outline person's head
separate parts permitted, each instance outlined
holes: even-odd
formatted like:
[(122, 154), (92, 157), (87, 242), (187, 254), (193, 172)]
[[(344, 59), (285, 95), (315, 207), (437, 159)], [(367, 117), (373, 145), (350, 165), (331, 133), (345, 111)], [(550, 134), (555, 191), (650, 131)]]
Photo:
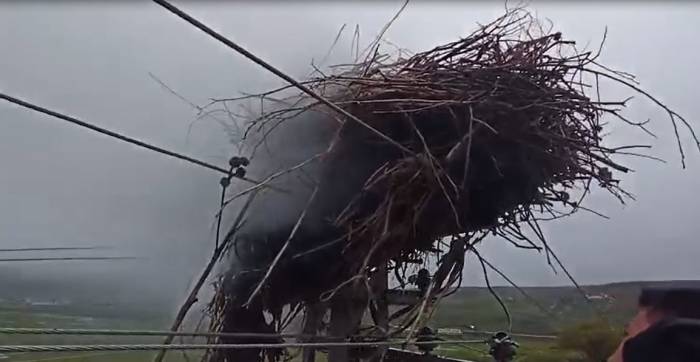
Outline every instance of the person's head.
[(628, 338), (640, 333), (655, 323), (667, 318), (683, 318), (700, 319), (700, 288), (658, 288), (644, 288), (639, 296), (638, 311), (627, 326), (626, 331)]
[(639, 300), (639, 307), (646, 308), (662, 316), (669, 317), (700, 319), (700, 288), (645, 288), (640, 295)]
[[(626, 328), (626, 336), (615, 353), (608, 361), (613, 362), (636, 362), (653, 361), (650, 351), (660, 351), (666, 348), (673, 348), (674, 343), (667, 340), (671, 334), (675, 333), (679, 330), (677, 325), (664, 324), (660, 322), (673, 319), (700, 320), (700, 288), (644, 288), (640, 294), (637, 313), (628, 324)], [(681, 328), (684, 334), (689, 330), (696, 331), (698, 327)], [(640, 348), (645, 348), (645, 353), (640, 353)]]

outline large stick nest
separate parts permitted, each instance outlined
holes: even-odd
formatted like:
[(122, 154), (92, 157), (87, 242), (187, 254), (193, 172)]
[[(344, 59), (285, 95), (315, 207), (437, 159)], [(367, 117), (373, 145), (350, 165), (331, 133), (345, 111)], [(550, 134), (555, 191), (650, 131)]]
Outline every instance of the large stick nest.
[[(610, 70), (597, 62), (599, 51), (577, 51), (574, 42), (543, 29), (528, 13), (516, 9), (462, 39), (406, 58), (383, 55), (374, 46), (363, 63), (336, 67), (333, 75), (318, 74), (303, 84), (358, 118), (363, 122), (338, 115), (316, 99), (304, 94), (282, 100), (290, 106), (264, 113), (249, 124), (249, 132), (260, 132), (262, 140), (280, 124), (304, 114), (321, 113), (337, 125), (337, 133), (320, 159), (321, 169), (306, 218), (297, 230), (290, 225), (267, 235), (247, 236), (258, 241), (265, 239), (270, 249), (251, 266), (259, 269), (246, 288), (229, 290), (230, 314), (245, 303), (284, 243), (289, 246), (266, 280), (258, 300), (263, 310), (278, 311), (286, 303), (310, 302), (329, 295), (328, 291), (345, 280), (370, 281), (372, 267), (389, 264), (397, 270), (421, 254), (438, 250), (441, 242), (449, 245), (449, 252), (442, 257), (429, 294), (433, 297), (443, 295), (460, 279), (464, 254), (488, 233), (498, 235), (519, 246), (549, 251), (537, 221), (562, 217), (582, 207), (581, 202), (592, 186), (601, 187), (622, 201), (628, 196), (619, 186), (616, 174), (629, 171), (610, 157), (628, 151), (630, 147), (607, 148), (603, 143), (604, 117), (646, 130), (643, 124), (628, 120), (619, 113), (626, 101), (600, 101), (597, 82), (602, 78), (638, 91), (666, 110), (677, 133), (677, 121), (692, 131), (684, 119), (639, 88), (631, 75)], [(525, 224), (538, 237), (533, 242), (520, 227)], [(306, 283), (290, 281), (295, 272), (303, 273)], [(330, 245), (299, 258), (299, 254), (321, 245)], [(405, 319), (403, 325), (415, 321), (416, 312)], [(284, 88), (259, 96), (268, 99)], [(227, 313), (223, 303), (218, 303), (218, 313)], [(322, 258), (313, 259), (314, 253), (324, 253)], [(330, 267), (326, 258), (336, 258)]]

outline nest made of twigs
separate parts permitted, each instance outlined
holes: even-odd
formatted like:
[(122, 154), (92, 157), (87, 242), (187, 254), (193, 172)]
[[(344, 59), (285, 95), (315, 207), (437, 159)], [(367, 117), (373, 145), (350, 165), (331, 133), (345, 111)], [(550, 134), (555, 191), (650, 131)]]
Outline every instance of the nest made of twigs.
[[(258, 275), (277, 304), (299, 300), (288, 288), (288, 269), (294, 265), (293, 255), (331, 241), (336, 249), (335, 273), (318, 285), (305, 285), (305, 297), (324, 295), (330, 284), (338, 284), (346, 280), (369, 280), (371, 268), (389, 263), (396, 269), (418, 253), (439, 250), (439, 244), (451, 240), (448, 253), (443, 256), (427, 298), (443, 295), (460, 279), (464, 254), (489, 232), (500, 236), (518, 246), (549, 251), (537, 220), (559, 218), (578, 210), (592, 186), (599, 186), (623, 201), (628, 195), (619, 186), (616, 174), (629, 171), (610, 157), (629, 148), (603, 145), (604, 116), (646, 130), (643, 123), (632, 122), (619, 113), (627, 101), (603, 101), (596, 95), (601, 77), (640, 92), (667, 111), (677, 135), (677, 122), (692, 130), (683, 118), (637, 86), (633, 76), (608, 69), (597, 62), (599, 51), (578, 51), (574, 42), (547, 31), (527, 12), (516, 9), (464, 38), (403, 59), (378, 54), (378, 45), (372, 48), (364, 62), (337, 68), (333, 75), (319, 74), (303, 84), (363, 121), (342, 117), (307, 94), (282, 100), (290, 106), (264, 113), (248, 124), (250, 133), (261, 132), (263, 138), (280, 124), (306, 113), (325, 113), (329, 122), (337, 122), (337, 133), (320, 159), (320, 171), (306, 219), (301, 224), (322, 223), (333, 230), (323, 235), (302, 231), (298, 236), (290, 224), (273, 245), (272, 251), (303, 238), (282, 260), (266, 279)], [(275, 252), (257, 263), (263, 269), (271, 263)], [(532, 242), (520, 226), (529, 227), (538, 238)], [(264, 101), (289, 87), (259, 95)], [(286, 296), (273, 294), (276, 287), (285, 287)], [(316, 267), (324, 270), (323, 261), (318, 259)], [(405, 323), (416, 321), (415, 312)]]

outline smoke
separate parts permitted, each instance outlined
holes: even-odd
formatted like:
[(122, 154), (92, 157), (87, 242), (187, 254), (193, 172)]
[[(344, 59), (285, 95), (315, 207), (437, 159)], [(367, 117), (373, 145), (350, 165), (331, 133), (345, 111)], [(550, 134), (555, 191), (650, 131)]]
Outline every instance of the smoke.
[[(247, 168), (247, 176), (260, 181), (272, 175), (280, 175), (269, 183), (275, 188), (264, 188), (257, 192), (244, 218), (243, 224), (232, 240), (232, 246), (223, 267), (229, 279), (229, 286), (235, 290), (232, 294), (245, 299), (282, 246), (307, 204), (321, 176), (322, 162), (320, 154), (326, 151), (338, 128), (335, 119), (321, 112), (310, 111), (279, 121), (273, 126), (268, 125), (245, 124), (240, 127), (252, 127), (244, 141), (243, 156), (250, 156), (250, 164)], [(299, 252), (318, 243), (309, 239), (311, 230), (318, 232), (324, 223), (318, 206), (322, 204), (317, 197), (293, 241), (288, 253)], [(225, 214), (230, 225), (240, 211), (247, 195), (240, 197)], [(251, 185), (239, 183), (228, 195), (238, 195)], [(269, 104), (262, 112), (273, 112), (279, 105)], [(300, 163), (305, 166), (296, 168)]]
[[(44, 276), (78, 294), (91, 290), (93, 283), (108, 286), (104, 296), (123, 295), (152, 298), (149, 302), (169, 310), (181, 302), (188, 291), (188, 283), (206, 263), (214, 244), (212, 227), (219, 198), (218, 175), (69, 127), (15, 107), (1, 105), (0, 160), (0, 238), (4, 246), (104, 245), (117, 247), (120, 254), (149, 257), (148, 261), (8, 265), (17, 275), (2, 270), (2, 275), (28, 284)], [(2, 88), (38, 103), (148, 141), (222, 165), (236, 150), (212, 120), (197, 122), (188, 141), (186, 135), (195, 112), (149, 78), (149, 71), (199, 106), (211, 97), (235, 96), (237, 91), (267, 90), (282, 84), (279, 80), (151, 4), (126, 2), (113, 5), (64, 2), (57, 4), (7, 2), (0, 5), (0, 27), (13, 30), (0, 32)], [(637, 172), (625, 180), (639, 200), (623, 209), (606, 197), (593, 198), (590, 206), (611, 216), (612, 222), (587, 214), (546, 227), (554, 245), (578, 279), (585, 283), (654, 278), (697, 278), (696, 260), (698, 256), (695, 190), (698, 178), (697, 153), (688, 152), (690, 170), (679, 171), (675, 146), (663, 120), (665, 116), (649, 109), (631, 110), (630, 119), (656, 119), (663, 129), (656, 144), (669, 164), (661, 166), (649, 161), (633, 161)], [(697, 49), (686, 46), (694, 41), (697, 8), (683, 3), (660, 7), (643, 5), (580, 6), (539, 4), (535, 8), (573, 38), (596, 45), (606, 24), (610, 30), (603, 57), (615, 67), (636, 73), (644, 85), (691, 117), (699, 112), (695, 98)], [(310, 59), (322, 60), (342, 24), (347, 23), (346, 32), (326, 64), (344, 63), (355, 23), (359, 23), (363, 40), (372, 37), (387, 21), (401, 4), (383, 3), (320, 6), (316, 3), (273, 6), (243, 3), (227, 5), (216, 3), (183, 5), (204, 21), (296, 77), (308, 74)], [(426, 49), (472, 30), (475, 23), (502, 13), (502, 5), (412, 4), (387, 33), (392, 43), (415, 50)], [(278, 157), (265, 157), (262, 147), (249, 168), (250, 177), (259, 178), (312, 154), (306, 142), (322, 150), (327, 132), (301, 126), (274, 133), (267, 144), (290, 142), (297, 148), (277, 146)], [(542, 255), (515, 250), (504, 242), (487, 242), (484, 255), (520, 283), (560, 285), (567, 282), (550, 271)], [(294, 223), (310, 189), (306, 184), (290, 194), (262, 193), (246, 224), (247, 231)], [(482, 283), (481, 269), (469, 266), (464, 279), (466, 284)], [(223, 231), (230, 226), (240, 202), (227, 209)], [(296, 175), (278, 183), (295, 189), (301, 182)], [(249, 185), (234, 182), (228, 195)], [(647, 143), (649, 138), (633, 135), (634, 142)], [(317, 123), (331, 128), (335, 121)]]

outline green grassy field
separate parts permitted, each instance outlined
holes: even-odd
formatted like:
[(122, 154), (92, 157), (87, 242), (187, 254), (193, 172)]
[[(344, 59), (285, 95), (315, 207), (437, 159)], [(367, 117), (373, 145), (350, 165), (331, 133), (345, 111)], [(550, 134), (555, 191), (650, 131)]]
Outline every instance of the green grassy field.
[[(91, 317), (8, 306), (4, 306), (0, 311), (0, 319), (3, 327), (58, 328), (78, 328), (149, 329), (162, 328), (157, 321), (137, 320)], [(116, 362), (129, 361), (139, 362), (152, 360), (154, 352), (65, 352), (63, 353), (24, 353), (6, 354), (0, 361), (17, 362), (43, 361), (64, 362), (103, 362), (112, 361)], [(160, 343), (160, 337), (137, 338), (132, 337), (44, 335), (0, 335), (0, 344), (109, 344), (132, 343)], [(490, 360), (486, 354), (487, 346), (483, 345), (455, 346), (445, 346), (436, 350), (435, 354), (481, 362)], [(522, 341), (521, 355), (519, 361), (539, 362), (544, 360), (530, 358), (545, 354), (552, 355), (552, 343), (534, 340)], [(181, 351), (173, 351), (168, 354), (167, 361), (174, 362), (184, 362), (188, 361)], [(193, 361), (198, 360), (199, 352), (188, 352), (189, 360)], [(324, 361), (324, 356), (319, 354), (317, 361)]]
[[(65, 311), (46, 311), (46, 310), (4, 305), (0, 307), (0, 319), (3, 327), (58, 328), (101, 328), (124, 329), (163, 329), (160, 317), (150, 320), (107, 317), (95, 317), (76, 315), (75, 310)], [(43, 361), (64, 362), (105, 362), (109, 361), (120, 362), (125, 361), (144, 362), (152, 360), (154, 352), (65, 352), (61, 353), (24, 353), (6, 354), (0, 361), (17, 362)], [(0, 335), (0, 344), (109, 344), (132, 343), (160, 343), (160, 337), (149, 337), (145, 338), (133, 337), (45, 335)], [(479, 362), (491, 360), (486, 354), (487, 346), (483, 345), (455, 346), (445, 346), (435, 350), (435, 354)], [(520, 342), (522, 346), (519, 361), (539, 362), (546, 361), (537, 356), (543, 355), (553, 356), (557, 352), (552, 349), (552, 343), (533, 340)], [(487, 306), (489, 300), (483, 300), (483, 304), (470, 300), (471, 305), (448, 305), (444, 308), (448, 313), (458, 314), (466, 307), (483, 309), (484, 315), (494, 313), (493, 320), (498, 321), (497, 311), (491, 311)], [(167, 362), (185, 362), (189, 360), (179, 351), (173, 351), (168, 353)], [(198, 361), (199, 352), (187, 352), (190, 361)], [(320, 353), (316, 360), (320, 362), (325, 360), (324, 355)]]
[[(94, 328), (117, 329), (146, 329), (163, 328), (158, 319), (127, 319), (81, 315), (78, 310), (62, 310), (54, 311), (43, 308), (30, 308), (26, 306), (10, 305), (0, 305), (0, 323), (4, 327), (45, 328)], [(152, 361), (153, 352), (62, 352), (60, 353), (8, 353), (1, 356), (0, 361), (25, 362), (33, 361), (76, 362), (136, 361)], [(0, 345), (35, 344), (111, 344), (134, 343), (159, 343), (160, 339), (156, 337), (139, 338), (129, 337), (46, 335), (0, 335)], [(186, 361), (181, 352), (173, 352), (168, 361), (179, 362)]]
[[(555, 334), (564, 327), (593, 318), (605, 318), (615, 325), (623, 325), (635, 312), (638, 295), (643, 287), (662, 285), (700, 286), (699, 281), (668, 281), (666, 282), (632, 282), (587, 286), (583, 287), (585, 294), (595, 297), (588, 301), (573, 287), (527, 287), (523, 288), (530, 297), (536, 300), (539, 306), (513, 288), (505, 287), (494, 288), (508, 308), (513, 320), (513, 331), (536, 334)], [(466, 287), (442, 301), (431, 323), (436, 327), (466, 327), (472, 325), (479, 330), (494, 330), (506, 328), (506, 319), (502, 309), (486, 288)]]
[[(558, 349), (553, 341), (523, 340), (519, 340), (520, 345), (516, 359), (519, 362), (565, 362), (571, 357), (572, 353)], [(459, 346), (439, 347), (434, 353), (438, 355), (477, 362), (492, 362), (493, 360), (487, 353), (488, 348), (485, 346), (472, 346), (468, 348)]]
[[(622, 325), (634, 311), (637, 296), (641, 287), (650, 283), (619, 283), (607, 285), (586, 287), (587, 293), (610, 295), (610, 300), (587, 302), (576, 289), (566, 287), (544, 288), (525, 288), (528, 294), (536, 299), (545, 312), (512, 288), (501, 287), (496, 290), (505, 302), (513, 317), (513, 332), (544, 334), (555, 334), (566, 326), (601, 315), (616, 325)], [(96, 307), (71, 306), (57, 307), (30, 307), (25, 304), (0, 302), (0, 327), (65, 328), (152, 329), (165, 329), (171, 317), (169, 311), (151, 306), (141, 312), (130, 306), (127, 310), (110, 309), (106, 312)], [(472, 325), (478, 330), (499, 330), (505, 328), (506, 320), (500, 307), (485, 288), (463, 288), (442, 302), (430, 324), (437, 328), (467, 328)], [(20, 353), (3, 355), (0, 360), (11, 362), (48, 361), (62, 362), (151, 361), (154, 352), (88, 352), (82, 353), (66, 352), (62, 353)], [(160, 337), (69, 336), (63, 335), (0, 335), (0, 344), (110, 344), (133, 343), (160, 343)], [(558, 349), (554, 340), (516, 339), (520, 344), (517, 362), (543, 362), (566, 361), (569, 353)], [(466, 346), (445, 345), (435, 350), (436, 354), (479, 362), (490, 361), (485, 343)], [(189, 361), (181, 351), (171, 351), (166, 361), (177, 362)], [(198, 360), (198, 352), (187, 352), (193, 362)]]

